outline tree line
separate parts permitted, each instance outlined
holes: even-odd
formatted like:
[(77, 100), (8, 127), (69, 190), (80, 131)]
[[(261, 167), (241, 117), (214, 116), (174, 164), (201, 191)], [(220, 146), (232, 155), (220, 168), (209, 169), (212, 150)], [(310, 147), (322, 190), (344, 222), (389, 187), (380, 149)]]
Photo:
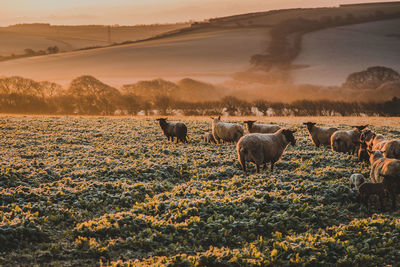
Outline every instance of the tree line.
[[(0, 113), (29, 114), (44, 114), (109, 115), (149, 115), (154, 114), (211, 115), (228, 114), (232, 116), (247, 116), (251, 115), (272, 116), (329, 116), (333, 115), (348, 116), (360, 115), (377, 116), (400, 116), (400, 99), (395, 97), (391, 101), (375, 102), (352, 102), (321, 100), (304, 100), (287, 103), (281, 102), (273, 102), (265, 100), (246, 101), (233, 96), (220, 96), (215, 93), (215, 88), (211, 85), (188, 79), (181, 80), (177, 84), (159, 79), (151, 81), (144, 81), (124, 86), (119, 90), (102, 82), (91, 76), (82, 76), (73, 80), (67, 89), (55, 83), (49, 82), (38, 82), (20, 77), (8, 77), (0, 79)], [(210, 94), (214, 94), (214, 99), (204, 97)]]

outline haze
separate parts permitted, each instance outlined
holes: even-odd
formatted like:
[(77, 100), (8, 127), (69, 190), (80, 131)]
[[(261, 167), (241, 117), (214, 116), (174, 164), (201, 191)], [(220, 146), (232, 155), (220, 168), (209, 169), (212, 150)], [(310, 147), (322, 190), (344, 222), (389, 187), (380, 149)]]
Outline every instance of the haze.
[[(57, 1), (51, 0), (1, 0), (0, 9), (0, 25), (5, 26), (20, 23), (25, 23), (44, 22), (54, 24), (79, 25), (80, 24), (116, 24), (127, 25), (160, 23), (175, 22), (204, 19), (242, 13), (262, 11), (272, 9), (280, 9), (284, 8), (334, 6), (345, 3), (355, 3), (361, 1), (343, 1), (313, 0), (308, 1), (300, 0), (250, 0), (246, 1), (240, 0), (207, 0), (203, 1), (185, 0), (149, 0), (143, 1), (115, 0), (111, 1), (107, 0), (61, 0)], [(372, 0), (363, 2), (385, 2)]]

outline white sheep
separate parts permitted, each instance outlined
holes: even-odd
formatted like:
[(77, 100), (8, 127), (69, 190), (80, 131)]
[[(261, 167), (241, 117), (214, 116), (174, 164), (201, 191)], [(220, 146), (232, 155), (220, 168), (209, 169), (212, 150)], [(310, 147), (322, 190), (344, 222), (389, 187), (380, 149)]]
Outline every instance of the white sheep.
[(349, 131), (342, 130), (334, 132), (331, 137), (331, 145), (332, 151), (354, 154), (356, 151), (357, 147), (359, 147), (360, 141), (361, 132), (365, 127), (366, 129), (367, 125), (363, 126), (352, 126), (355, 128), (352, 130), (347, 130)]
[(355, 173), (351, 175), (349, 180), (350, 186), (351, 188), (356, 189), (358, 190), (359, 186), (363, 183), (365, 182), (365, 178), (362, 174), (358, 173)]
[(396, 159), (390, 159), (384, 157), (382, 151), (375, 151), (367, 150), (370, 154), (370, 160), (371, 166), (370, 179), (376, 183), (383, 183), (386, 191), (388, 191), (392, 198), (392, 208), (395, 209), (396, 203), (396, 195), (400, 193), (400, 160)]
[(242, 127), (240, 125), (232, 123), (223, 122), (220, 120), (220, 116), (217, 118), (212, 118), (211, 116), (212, 122), (212, 133), (216, 142), (218, 143), (225, 142), (236, 142), (244, 135), (244, 131)]
[(330, 142), (332, 134), (337, 131), (338, 131), (338, 129), (333, 127), (324, 127), (314, 126), (317, 124), (312, 122), (302, 123), (306, 125), (311, 139), (314, 145), (318, 147), (321, 145), (325, 145), (329, 146), (331, 142)]
[(249, 121), (244, 121), (244, 123), (249, 133), (274, 133), (280, 129), (281, 129), (281, 127), (277, 125), (271, 124), (255, 124), (256, 121), (252, 121), (248, 120)]
[(256, 133), (248, 134), (244, 136), (238, 141), (237, 145), (237, 149), (238, 159), (242, 168), (246, 173), (246, 160), (256, 165), (257, 172), (260, 172), (260, 166), (267, 163), (271, 163), (271, 172), (273, 171), (273, 167), (276, 162), (280, 159), (286, 147), (290, 142), (294, 147), (296, 142), (293, 133), (297, 131), (286, 129), (279, 129), (276, 133), (272, 134), (264, 134)]
[(400, 159), (400, 140), (392, 140), (385, 142), (385, 143), (382, 148), (383, 152), (383, 155), (387, 158)]

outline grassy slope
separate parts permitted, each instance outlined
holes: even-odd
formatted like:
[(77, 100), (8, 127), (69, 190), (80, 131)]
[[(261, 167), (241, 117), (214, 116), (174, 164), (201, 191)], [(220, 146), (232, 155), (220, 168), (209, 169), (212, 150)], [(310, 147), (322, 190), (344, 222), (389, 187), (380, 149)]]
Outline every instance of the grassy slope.
[[(28, 25), (26, 26), (13, 26), (0, 28), (0, 55), (7, 56), (11, 54), (23, 54), (25, 48), (30, 48), (34, 50), (46, 50), (47, 47), (57, 45), (61, 51), (69, 51), (82, 48), (94, 46), (104, 46), (109, 45), (108, 40), (108, 28), (103, 26), (36, 26)], [(111, 42), (120, 43), (126, 41), (134, 41), (149, 38), (167, 32), (183, 28), (190, 25), (186, 23), (171, 25), (154, 25), (132, 26), (116, 26), (111, 28)]]
[(174, 79), (189, 76), (193, 77), (200, 76), (211, 77), (218, 76), (224, 78), (237, 71), (248, 68), (251, 55), (261, 52), (266, 45), (267, 31), (263, 29), (226, 29), (207, 31), (200, 30), (182, 35), (150, 41), (127, 45), (91, 50), (74, 52), (48, 56), (28, 58), (4, 62), (0, 62), (0, 71), (2, 75), (18, 75), (43, 80), (67, 81), (84, 74), (91, 74), (109, 83), (119, 85), (141, 79), (161, 77), (165, 77)]
[[(355, 16), (367, 15), (379, 10), (385, 13), (396, 12), (400, 10), (400, 4), (395, 4), (380, 7), (372, 6), (342, 7), (338, 8), (298, 9), (236, 16), (211, 20), (210, 25), (214, 27), (201, 26), (195, 31), (141, 43), (72, 53), (17, 60), (10, 62), (0, 62), (0, 74), (5, 75), (19, 75), (41, 80), (50, 80), (60, 82), (65, 84), (77, 76), (85, 74), (91, 74), (114, 85), (118, 85), (142, 79), (149, 79), (162, 77), (174, 80), (187, 76), (201, 79), (211, 82), (230, 80), (230, 75), (236, 72), (244, 71), (248, 68), (251, 55), (265, 52), (268, 45), (268, 38), (267, 34), (270, 27), (284, 20), (301, 17), (312, 19), (318, 19), (328, 16), (340, 16), (344, 18), (350, 13)], [(87, 38), (92, 39), (101, 38), (104, 42), (104, 27), (99, 33), (95, 31), (89, 35), (86, 29)], [(67, 33), (66, 37), (73, 35)], [(79, 36), (86, 32), (82, 31)]]
[(294, 62), (295, 65), (302, 65), (307, 67), (293, 71), (293, 78), (295, 83), (303, 83), (327, 85), (339, 85), (344, 82), (346, 78), (350, 73), (362, 70), (375, 65), (390, 67), (400, 72), (400, 54), (398, 50), (400, 46), (400, 19), (395, 19), (333, 28), (307, 34), (303, 38), (302, 51)]
[[(17, 116), (0, 118), (0, 131), (3, 137), (0, 147), (1, 203), (0, 237), (2, 241), (0, 265), (20, 264), (83, 265), (112, 261), (135, 261), (151, 264), (157, 261), (178, 262), (185, 260), (200, 261), (206, 264), (265, 264), (272, 261), (282, 264), (307, 262), (381, 265), (399, 262), (400, 222), (397, 213), (381, 213), (373, 206), (370, 213), (357, 202), (356, 195), (348, 188), (348, 177), (354, 172), (368, 173), (368, 166), (361, 164), (353, 157), (313, 147), (305, 130), (297, 119), (271, 118), (272, 121), (300, 130), (296, 133), (297, 146), (288, 148), (273, 174), (265, 171), (258, 175), (253, 172), (246, 177), (238, 167), (234, 145), (209, 145), (200, 141), (203, 131), (209, 129), (209, 120), (182, 118), (188, 125), (191, 143), (186, 145), (176, 145), (167, 142), (153, 119), (69, 117), (38, 117)], [(400, 120), (396, 118), (391, 127), (377, 127), (377, 131), (391, 138), (400, 138)], [(358, 123), (369, 118), (334, 119), (336, 124)], [(387, 118), (371, 118), (370, 123), (385, 124)]]

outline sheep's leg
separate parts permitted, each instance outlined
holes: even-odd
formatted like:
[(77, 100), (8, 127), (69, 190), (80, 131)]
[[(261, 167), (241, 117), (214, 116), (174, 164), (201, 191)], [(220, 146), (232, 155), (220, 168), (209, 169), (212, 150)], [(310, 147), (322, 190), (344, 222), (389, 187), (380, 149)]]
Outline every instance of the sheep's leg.
[(178, 144), (180, 139), (181, 138), (177, 136), (176, 139), (176, 144)]
[(263, 169), (266, 170), (267, 168), (267, 163), (264, 163)]
[(317, 148), (321, 147), (320, 146), (320, 142), (317, 140), (315, 140), (314, 143)]
[(257, 173), (260, 173), (260, 165), (256, 164), (256, 169)]
[(383, 202), (383, 196), (381, 195), (377, 196), (379, 197), (380, 207), (382, 211), (384, 211)]
[(274, 162), (271, 162), (271, 172), (273, 172), (274, 164)]
[(239, 162), (241, 166), (243, 171), (246, 172), (246, 162), (245, 155), (242, 151), (240, 154), (239, 152)]
[(394, 211), (396, 208), (396, 196), (395, 192), (391, 192), (392, 202), (392, 210)]

